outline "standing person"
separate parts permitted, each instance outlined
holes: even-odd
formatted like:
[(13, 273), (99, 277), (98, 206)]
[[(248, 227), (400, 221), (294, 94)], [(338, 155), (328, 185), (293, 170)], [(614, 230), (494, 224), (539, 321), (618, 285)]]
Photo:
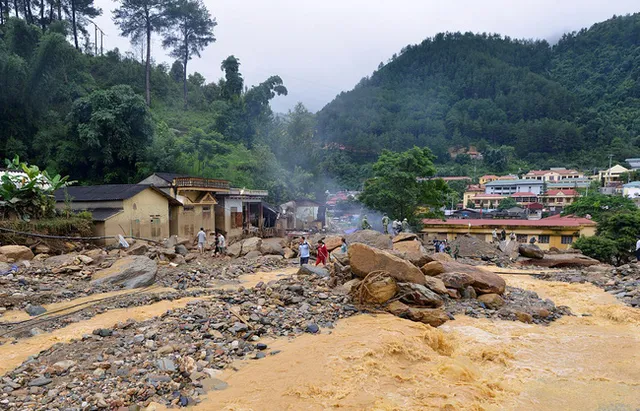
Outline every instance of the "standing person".
[(220, 254), (224, 256), (226, 253), (226, 240), (224, 236), (219, 232), (217, 233), (218, 237), (218, 246)]
[(640, 262), (640, 236), (637, 236), (638, 239), (636, 243), (636, 248), (635, 255), (638, 262)]
[(213, 255), (216, 256), (218, 255), (220, 251), (219, 244), (219, 233), (216, 232), (214, 236), (214, 250)]
[(460, 249), (458, 244), (456, 244), (454, 249), (454, 253), (453, 254), (454, 260), (457, 260), (459, 256), (460, 250)]
[(402, 222), (402, 229), (404, 232), (408, 232), (410, 231), (410, 227), (407, 218), (404, 218)]
[(206, 241), (206, 234), (204, 230), (205, 229), (201, 227), (199, 232), (198, 232), (196, 237), (198, 245), (198, 250), (201, 255), (204, 251), (204, 249)]
[(308, 264), (309, 259), (310, 255), (310, 244), (306, 241), (305, 237), (301, 237), (299, 247), (300, 263), (301, 267), (304, 264)]
[(323, 241), (324, 240), (318, 240), (317, 252), (316, 265), (315, 263), (316, 266), (321, 263), (326, 266), (326, 264), (328, 256), (328, 250), (326, 246)]
[(440, 242), (439, 247), (439, 252), (441, 253), (445, 253), (446, 245), (446, 240)]
[(515, 233), (513, 231), (510, 235), (510, 239), (511, 241), (515, 241), (516, 239), (517, 238)]
[(342, 238), (341, 241), (341, 245), (340, 249), (342, 253), (347, 253), (348, 249), (347, 243), (345, 238)]
[(494, 228), (492, 234), (492, 238), (494, 243), (498, 243), (498, 235), (497, 228)]
[(401, 229), (400, 227), (400, 223), (398, 220), (394, 220), (392, 223), (392, 227), (394, 234), (394, 236), (396, 236), (400, 233)]
[(382, 218), (383, 232), (384, 234), (388, 234), (388, 226), (390, 221), (389, 218), (386, 213), (385, 213)]
[(506, 232), (504, 228), (501, 231), (501, 240), (504, 241), (506, 240)]
[(537, 241), (535, 236), (532, 236), (529, 242), (531, 245), (535, 245), (536, 241)]
[(433, 241), (434, 251), (435, 253), (439, 253), (439, 241), (438, 239), (434, 239)]

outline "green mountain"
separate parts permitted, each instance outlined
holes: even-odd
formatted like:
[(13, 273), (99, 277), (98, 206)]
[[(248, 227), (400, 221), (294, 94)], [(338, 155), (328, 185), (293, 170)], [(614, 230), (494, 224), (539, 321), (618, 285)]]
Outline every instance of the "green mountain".
[[(357, 84), (353, 90), (342, 93), (318, 113), (318, 134), (327, 146), (338, 148), (360, 162), (368, 162), (385, 148), (399, 152), (415, 145), (430, 147), (440, 163), (451, 162), (447, 149), (474, 146), (486, 153), (499, 149), (511, 157), (511, 169), (538, 166), (568, 165), (586, 168), (606, 165), (608, 153), (613, 154), (616, 161), (639, 155), (640, 115), (638, 74), (640, 70), (640, 13), (611, 19), (579, 32), (567, 34), (553, 48), (545, 41), (518, 40), (496, 35), (461, 33), (439, 34), (416, 45), (408, 46)], [(495, 156), (489, 154), (486, 169), (495, 169)]]

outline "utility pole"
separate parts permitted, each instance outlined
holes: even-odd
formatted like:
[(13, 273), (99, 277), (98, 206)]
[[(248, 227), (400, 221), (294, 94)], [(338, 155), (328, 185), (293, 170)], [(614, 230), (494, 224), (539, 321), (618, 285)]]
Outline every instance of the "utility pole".
[(103, 55), (103, 38), (105, 34), (101, 28), (93, 21), (89, 20), (94, 26), (94, 47), (96, 57), (98, 54), (98, 42), (97, 38), (98, 34), (98, 30), (100, 33), (100, 55)]

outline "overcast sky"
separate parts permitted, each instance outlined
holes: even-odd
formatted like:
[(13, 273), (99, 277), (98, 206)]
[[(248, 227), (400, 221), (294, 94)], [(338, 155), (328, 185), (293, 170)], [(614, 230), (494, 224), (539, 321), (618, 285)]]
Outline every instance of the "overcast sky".
[[(271, 106), (278, 112), (285, 112), (300, 101), (313, 111), (320, 109), (342, 91), (350, 90), (361, 78), (370, 74), (378, 65), (407, 44), (415, 44), (442, 31), (492, 32), (519, 38), (542, 38), (555, 41), (563, 32), (577, 30), (617, 15), (640, 11), (640, 4), (635, 0), (381, 0), (203, 0), (218, 24), (214, 30), (217, 41), (204, 50), (200, 59), (196, 58), (189, 63), (189, 72), (199, 71), (209, 82), (221, 78), (220, 62), (231, 54), (240, 59), (245, 84), (254, 85), (275, 74), (280, 75), (289, 91), (289, 96), (275, 98)], [(121, 51), (133, 51), (127, 39), (119, 37), (117, 28), (112, 21), (112, 11), (119, 3), (105, 0), (96, 0), (104, 13), (96, 21), (106, 33), (105, 48), (119, 47)], [(152, 55), (156, 61), (171, 62), (162, 48), (160, 38), (156, 36), (152, 42)]]

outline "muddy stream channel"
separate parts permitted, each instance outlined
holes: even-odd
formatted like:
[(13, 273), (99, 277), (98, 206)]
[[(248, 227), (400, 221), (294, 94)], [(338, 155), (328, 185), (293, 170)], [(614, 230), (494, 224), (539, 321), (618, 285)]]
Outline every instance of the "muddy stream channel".
[[(591, 284), (573, 284), (539, 280), (529, 276), (503, 275), (509, 285), (537, 292), (543, 298), (549, 298), (557, 304), (570, 307), (575, 316), (565, 316), (548, 326), (458, 316), (438, 329), (385, 314), (364, 314), (338, 321), (334, 330), (324, 330), (318, 335), (305, 334), (297, 338), (270, 341), (269, 346), (282, 352), (258, 361), (238, 361), (218, 377), (229, 385), (222, 391), (211, 391), (194, 410), (327, 410), (573, 410), (628, 411), (640, 409), (640, 310), (624, 306), (612, 296)], [(144, 306), (112, 310), (50, 332), (0, 345), (0, 376), (16, 368), (30, 356), (59, 343), (77, 339), (97, 328), (108, 327), (129, 317), (139, 321), (159, 316), (167, 310), (183, 307), (190, 301), (206, 299), (206, 296), (163, 301)], [(291, 269), (241, 276), (241, 285), (248, 287), (295, 273)], [(48, 309), (71, 310), (107, 295), (103, 294), (51, 305)], [(1, 321), (25, 320), (24, 314), (8, 312)], [(147, 410), (165, 409), (152, 403)]]

